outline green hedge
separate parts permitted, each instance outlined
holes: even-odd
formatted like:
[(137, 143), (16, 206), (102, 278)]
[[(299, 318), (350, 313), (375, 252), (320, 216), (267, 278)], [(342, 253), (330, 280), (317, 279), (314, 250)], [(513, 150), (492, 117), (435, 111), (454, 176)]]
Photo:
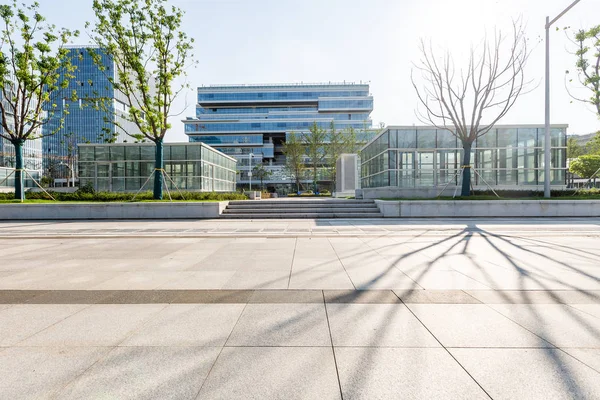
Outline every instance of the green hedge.
[[(135, 193), (105, 192), (92, 192), (84, 190), (79, 190), (73, 193), (49, 192), (56, 200), (65, 202), (72, 201), (107, 202), (125, 202), (133, 200)], [(244, 200), (248, 198), (244, 194), (238, 193), (198, 192), (184, 192), (181, 194), (178, 192), (172, 192), (171, 195), (174, 200), (217, 201), (238, 200)], [(48, 196), (42, 192), (26, 192), (26, 199), (31, 200), (49, 200)], [(134, 201), (144, 201), (153, 200), (153, 195), (151, 191), (138, 193)], [(0, 193), (0, 200), (14, 200), (14, 193)], [(164, 193), (164, 200), (169, 200), (167, 193)]]

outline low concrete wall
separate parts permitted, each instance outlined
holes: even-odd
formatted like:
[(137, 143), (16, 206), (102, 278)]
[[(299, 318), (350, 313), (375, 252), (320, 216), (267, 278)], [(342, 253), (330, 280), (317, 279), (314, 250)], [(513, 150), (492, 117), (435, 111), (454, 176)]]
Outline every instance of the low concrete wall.
[(97, 219), (201, 219), (218, 218), (229, 202), (186, 202), (164, 203), (82, 203), (38, 204), (0, 204), (0, 220), (75, 220), (80, 219), (84, 220)]
[(596, 217), (600, 216), (600, 200), (492, 200), (488, 201), (480, 200), (468, 200), (446, 201), (438, 200), (394, 201), (374, 200), (384, 217), (403, 217), (407, 218), (414, 217)]

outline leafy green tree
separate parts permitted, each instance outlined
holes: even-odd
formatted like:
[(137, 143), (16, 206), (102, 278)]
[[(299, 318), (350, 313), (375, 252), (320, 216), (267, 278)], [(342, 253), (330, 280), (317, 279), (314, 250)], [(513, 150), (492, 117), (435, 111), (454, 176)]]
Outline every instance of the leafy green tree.
[(260, 183), (261, 189), (265, 190), (264, 189), (263, 180), (266, 179), (272, 175), (272, 171), (267, 170), (264, 166), (263, 164), (257, 164), (257, 165), (253, 167), (252, 173), (253, 177), (254, 177), (260, 180)]
[(317, 123), (313, 122), (309, 129), (309, 132), (303, 133), (302, 140), (304, 144), (306, 153), (310, 160), (310, 169), (315, 193), (318, 192), (318, 188), (317, 184), (319, 167), (323, 167), (327, 152), (324, 145), (327, 139), (327, 131), (324, 129), (319, 127)]
[(584, 147), (579, 144), (578, 140), (574, 137), (569, 137), (567, 141), (567, 158), (569, 159), (576, 158), (584, 154), (585, 149), (584, 148)]
[[(575, 35), (574, 40), (577, 50), (575, 53), (577, 59), (576, 64), (577, 75), (580, 84), (591, 92), (590, 96), (586, 98), (579, 98), (571, 94), (573, 98), (593, 106), (598, 116), (600, 117), (600, 24), (587, 30), (579, 30)], [(569, 75), (569, 70), (565, 72)]]
[(597, 174), (600, 169), (600, 155), (583, 155), (572, 161), (571, 161), (569, 169), (572, 173), (586, 179), (595, 178)]
[[(172, 104), (176, 97), (190, 86), (185, 83), (174, 87), (179, 79), (186, 76), (186, 70), (190, 65), (193, 39), (188, 37), (181, 27), (183, 11), (175, 6), (167, 7), (166, 0), (94, 0), (92, 6), (96, 16), (96, 20), (91, 35), (93, 40), (103, 52), (113, 58), (115, 66), (114, 75), (107, 74), (115, 90), (123, 94), (126, 101), (127, 108), (126, 119), (136, 124), (144, 138), (155, 143), (156, 147), (153, 197), (158, 200), (163, 198), (163, 142), (166, 133), (171, 126), (167, 118), (176, 115), (171, 113)], [(104, 68), (97, 53), (90, 52), (100, 69)], [(116, 118), (112, 122), (125, 133), (130, 134)], [(137, 141), (141, 138), (134, 136)]]
[[(47, 23), (45, 17), (39, 13), (39, 5), (36, 1), (30, 5), (18, 5), (16, 1), (0, 6), (0, 85), (1, 96), (0, 105), (1, 128), (0, 137), (10, 141), (15, 149), (15, 199), (25, 199), (23, 184), (23, 146), (27, 140), (34, 140), (57, 133), (64, 124), (64, 117), (68, 112), (68, 103), (62, 111), (58, 108), (58, 101), (75, 100), (76, 94), (72, 92), (69, 99), (59, 98), (69, 86), (69, 80), (73, 78), (74, 69), (68, 56), (68, 51), (65, 47), (71, 38), (77, 36), (78, 32), (56, 27)], [(57, 128), (49, 132), (43, 132), (42, 127), (51, 121), (57, 122)]]
[(600, 131), (595, 134), (585, 146), (585, 153), (590, 154), (600, 155)]
[(285, 156), (285, 168), (295, 181), (297, 191), (300, 192), (300, 183), (305, 166), (304, 160), (305, 150), (304, 145), (300, 136), (294, 132), (290, 132), (287, 136), (286, 140), (283, 146), (283, 152)]
[(524, 25), (519, 21), (515, 21), (510, 36), (496, 30), (492, 40), (485, 39), (477, 49), (472, 49), (464, 68), (455, 68), (452, 56), (448, 52), (440, 58), (431, 45), (421, 42), (421, 61), (415, 66), (422, 76), (423, 84), (421, 89), (412, 75), (412, 83), (422, 107), (418, 114), (420, 120), (437, 128), (450, 131), (461, 141), (463, 149), (461, 196), (469, 196), (471, 183), (471, 160), (472, 146), (476, 139), (486, 134), (506, 115), (521, 95), (526, 92), (531, 81), (525, 80), (525, 69), (530, 53)]

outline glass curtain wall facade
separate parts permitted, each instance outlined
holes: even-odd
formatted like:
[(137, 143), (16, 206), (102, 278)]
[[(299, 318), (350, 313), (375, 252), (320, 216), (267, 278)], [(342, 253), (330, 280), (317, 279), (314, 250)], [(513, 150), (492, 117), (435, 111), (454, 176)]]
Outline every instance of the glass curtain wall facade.
[[(147, 180), (154, 173), (155, 145), (151, 143), (142, 143), (138, 144), (82, 144), (78, 145), (79, 161), (80, 185), (91, 184), (98, 191), (137, 192), (145, 183), (144, 190), (152, 190), (153, 179)], [(164, 145), (164, 158), (165, 170), (168, 177), (164, 178), (170, 190), (177, 190), (211, 192), (231, 192), (236, 190), (236, 160), (202, 143), (175, 143)]]
[[(81, 143), (93, 143), (122, 142), (127, 141), (128, 136), (112, 122), (116, 120), (123, 125), (125, 129), (132, 134), (140, 133), (136, 125), (125, 120), (124, 116), (128, 109), (125, 99), (121, 93), (114, 90), (108, 79), (115, 76), (114, 63), (111, 57), (103, 53), (99, 48), (92, 46), (78, 46), (69, 48), (69, 56), (75, 69), (72, 73), (75, 77), (69, 80), (69, 86), (58, 94), (56, 103), (58, 107), (55, 111), (53, 119), (44, 126), (44, 135), (51, 135), (43, 138), (44, 169), (48, 175), (54, 178), (66, 178), (67, 168), (64, 164), (77, 166), (77, 145)], [(102, 71), (93, 61), (90, 51), (94, 52), (100, 56), (104, 70)], [(98, 109), (93, 103), (99, 99), (105, 99), (104, 109)], [(71, 102), (72, 92), (76, 92), (77, 100)], [(64, 119), (63, 127), (59, 129), (61, 117)], [(68, 110), (68, 114), (64, 114), (64, 110)]]
[[(264, 182), (268, 184), (283, 184), (290, 185), (292, 181), (285, 170), (285, 157), (283, 153), (283, 145), (291, 132), (299, 133), (308, 131), (313, 122), (323, 129), (330, 129), (332, 121), (337, 131), (354, 127), (359, 141), (366, 142), (376, 134), (371, 129), (370, 113), (373, 109), (373, 98), (370, 94), (368, 83), (326, 83), (318, 84), (218, 85), (198, 88), (198, 101), (195, 117), (184, 120), (185, 132), (189, 137), (190, 142), (202, 142), (214, 146), (219, 150), (238, 159), (239, 184), (246, 185), (250, 182), (248, 173), (253, 165), (261, 164), (272, 173)], [(257, 184), (260, 180), (253, 178), (252, 183)]]
[[(463, 150), (460, 142), (450, 131), (437, 129), (433, 127), (389, 127), (361, 150), (361, 183), (363, 189), (383, 187), (416, 188), (436, 187), (459, 184)], [(483, 190), (487, 187), (486, 182), (494, 188), (511, 188), (539, 186), (544, 185), (544, 125), (524, 125), (522, 126), (496, 126), (473, 143), (471, 159), (473, 168), (477, 171), (473, 175), (473, 185)], [(552, 125), (551, 130), (551, 184), (562, 187), (566, 186), (566, 161), (567, 125)]]

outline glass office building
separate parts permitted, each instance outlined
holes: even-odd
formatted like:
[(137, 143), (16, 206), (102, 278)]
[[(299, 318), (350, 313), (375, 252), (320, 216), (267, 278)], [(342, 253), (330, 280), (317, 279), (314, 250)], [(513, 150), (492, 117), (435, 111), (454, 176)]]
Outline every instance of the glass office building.
[[(126, 143), (122, 144), (82, 144), (78, 145), (80, 185), (91, 183), (96, 191), (137, 192), (143, 185), (145, 190), (152, 190), (153, 180), (147, 180), (154, 174), (155, 147), (154, 143), (141, 143), (133, 144)], [(202, 143), (173, 143), (164, 145), (164, 166), (167, 176), (164, 181), (168, 184), (169, 190), (178, 190), (212, 192), (231, 192), (236, 190), (236, 160)]]
[[(25, 188), (37, 187), (32, 178), (39, 182), (41, 178), (42, 170), (42, 139), (27, 140), (23, 146), (23, 157), (24, 167), (28, 173), (23, 173), (23, 184)], [(14, 145), (9, 141), (0, 137), (0, 187), (5, 188), (14, 188), (15, 178), (14, 174), (16, 161)]]
[[(365, 143), (376, 134), (371, 129), (370, 113), (373, 109), (373, 100), (367, 83), (340, 83), (302, 84), (239, 85), (222, 85), (202, 87), (197, 88), (198, 100), (195, 117), (184, 120), (185, 132), (189, 137), (190, 142), (202, 142), (213, 146), (219, 150), (238, 159), (238, 168), (240, 172), (239, 183), (246, 186), (249, 182), (250, 161), (253, 165), (262, 164), (273, 174), (264, 181), (268, 184), (290, 184), (291, 180), (284, 169), (285, 159), (283, 152), (283, 145), (291, 132), (299, 133), (308, 131), (310, 126), (315, 122), (320, 128), (329, 129), (332, 122), (338, 131), (353, 127), (357, 134), (357, 139)], [(254, 177), (251, 183), (255, 184), (260, 181)]]
[[(449, 131), (425, 126), (413, 127), (389, 127), (366, 145), (361, 151), (361, 185), (364, 190), (386, 187), (404, 189), (431, 188), (441, 188), (447, 185), (454, 187), (459, 184), (463, 150), (460, 141)], [(544, 179), (544, 125), (504, 126), (500, 125), (493, 128), (473, 144), (471, 159), (472, 165), (476, 172), (472, 174), (472, 185), (478, 189), (485, 190), (488, 184), (494, 188), (516, 189), (520, 188), (535, 189), (543, 189)], [(551, 125), (551, 185), (562, 188), (566, 186), (566, 163), (567, 125)]]
[[(69, 48), (69, 56), (75, 69), (72, 73), (75, 77), (69, 80), (69, 86), (56, 96), (60, 99), (54, 112), (54, 118), (44, 126), (44, 135), (56, 132), (56, 134), (43, 138), (44, 169), (55, 178), (65, 178), (67, 173), (67, 165), (77, 165), (77, 144), (82, 143), (99, 143), (127, 141), (128, 136), (112, 122), (116, 120), (131, 134), (139, 133), (137, 126), (123, 118), (128, 109), (123, 94), (115, 90), (109, 81), (109, 77), (114, 78), (115, 74), (114, 62), (111, 57), (105, 54), (98, 48), (94, 46), (75, 46)], [(105, 69), (103, 72), (93, 61), (90, 50), (99, 55)], [(106, 99), (105, 110), (100, 110), (92, 104), (95, 99)], [(77, 101), (71, 101), (73, 90), (77, 96)], [(64, 119), (62, 128), (58, 130), (61, 118)], [(68, 110), (68, 114), (64, 114), (64, 110)]]

